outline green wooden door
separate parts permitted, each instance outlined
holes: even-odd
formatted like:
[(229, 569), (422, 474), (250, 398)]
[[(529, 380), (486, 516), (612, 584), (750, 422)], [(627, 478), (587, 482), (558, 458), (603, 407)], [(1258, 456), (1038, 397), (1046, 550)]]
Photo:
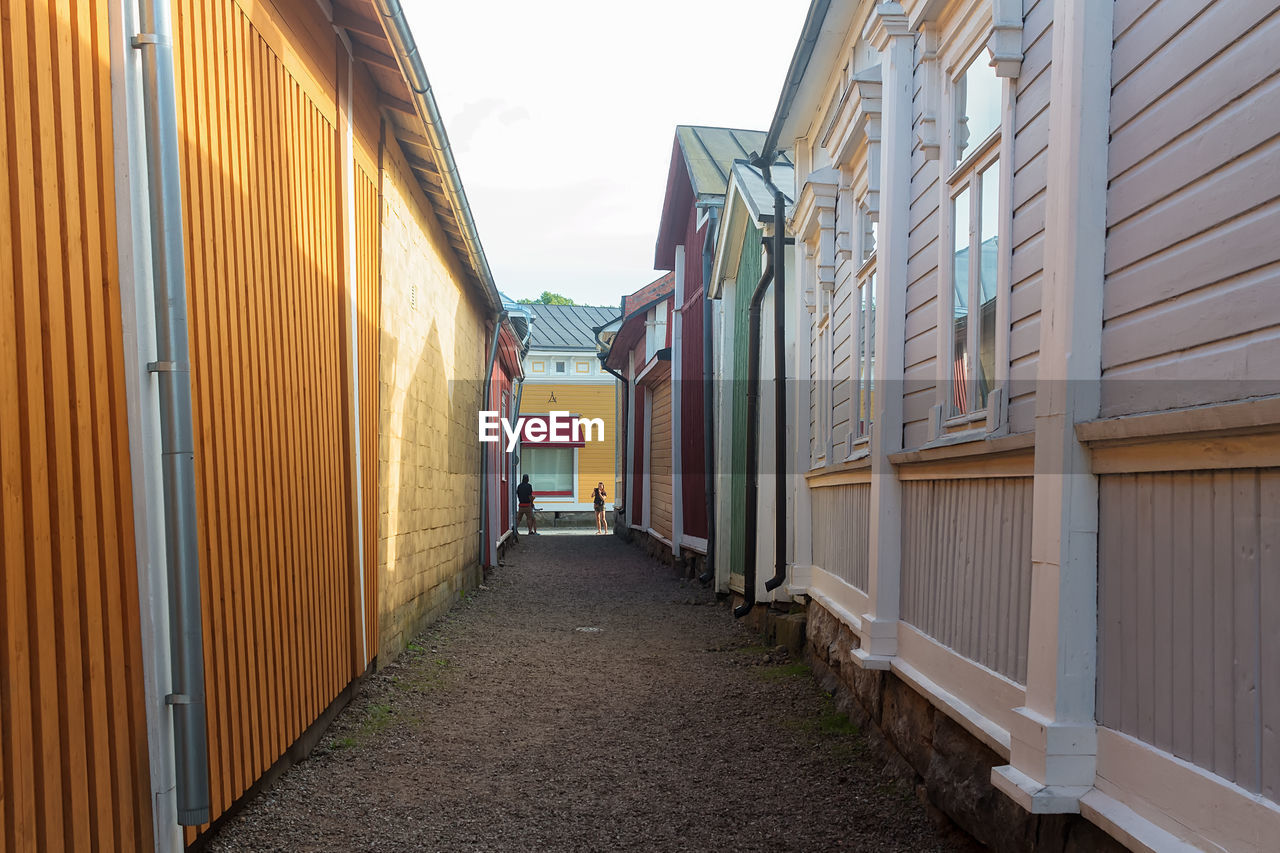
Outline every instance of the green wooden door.
[(742, 577), (745, 567), (746, 532), (744, 525), (746, 505), (746, 410), (750, 301), (761, 274), (762, 267), (761, 248), (761, 231), (748, 221), (744, 235), (741, 260), (735, 281), (734, 320), (732, 400), (732, 443), (730, 521), (730, 573)]

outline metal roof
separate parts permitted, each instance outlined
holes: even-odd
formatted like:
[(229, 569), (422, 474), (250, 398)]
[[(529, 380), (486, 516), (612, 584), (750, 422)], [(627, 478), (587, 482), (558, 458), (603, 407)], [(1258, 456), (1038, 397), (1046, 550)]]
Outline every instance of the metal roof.
[(618, 318), (618, 307), (606, 307), (567, 305), (551, 305), (535, 303), (522, 306), (529, 309), (532, 316), (530, 350), (582, 350), (595, 352), (597, 348), (596, 329)]
[[(699, 201), (726, 194), (731, 164), (736, 160), (747, 160), (761, 152), (766, 136), (765, 132), (759, 131), (703, 126), (681, 125), (676, 127), (676, 134), (686, 165), (695, 197)], [(783, 153), (781, 160), (790, 166), (790, 159)]]
[[(732, 168), (735, 183), (755, 223), (772, 223), (774, 210), (774, 195), (759, 169), (745, 161), (734, 161)], [(791, 197), (795, 184), (794, 167), (790, 164), (781, 162), (771, 167), (771, 176), (773, 185), (783, 192), (785, 203), (785, 216), (790, 218), (795, 202)]]

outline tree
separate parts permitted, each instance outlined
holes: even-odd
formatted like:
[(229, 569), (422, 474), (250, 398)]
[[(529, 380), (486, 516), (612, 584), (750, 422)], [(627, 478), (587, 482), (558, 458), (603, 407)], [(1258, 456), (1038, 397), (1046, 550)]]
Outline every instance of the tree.
[(537, 304), (560, 305), (575, 305), (576, 303), (571, 299), (562, 295), (548, 291), (543, 291), (538, 299), (531, 299), (527, 298), (517, 300), (521, 304)]

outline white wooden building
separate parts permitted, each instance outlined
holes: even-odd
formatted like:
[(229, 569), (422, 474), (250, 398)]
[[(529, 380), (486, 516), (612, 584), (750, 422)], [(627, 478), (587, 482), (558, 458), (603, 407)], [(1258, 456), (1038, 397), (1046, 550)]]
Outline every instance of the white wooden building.
[[(1133, 849), (1275, 850), (1280, 833), (1280, 239), (1280, 19), (1274, 3), (1215, 0), (821, 0), (812, 4), (765, 147), (792, 150), (796, 166), (794, 335), (797, 409), (794, 553), (788, 590), (809, 603), (812, 652), (920, 773), (936, 801), (981, 839), (1000, 847), (1010, 807), (1033, 823), (1052, 814), (1081, 839), (1098, 830)], [(946, 783), (918, 765), (938, 758), (937, 732), (914, 732), (891, 696), (905, 688), (988, 752), (991, 767), (961, 806), (937, 793)]]

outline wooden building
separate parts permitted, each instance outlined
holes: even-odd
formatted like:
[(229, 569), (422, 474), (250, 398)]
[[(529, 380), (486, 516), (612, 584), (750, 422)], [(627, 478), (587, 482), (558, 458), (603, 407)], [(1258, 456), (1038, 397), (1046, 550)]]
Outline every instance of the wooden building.
[(603, 435), (593, 432), (561, 440), (548, 434), (538, 439), (522, 438), (518, 463), (519, 473), (530, 475), (538, 511), (552, 513), (592, 513), (594, 488), (602, 481), (609, 490), (615, 479), (615, 445), (618, 388), (616, 380), (600, 367), (595, 329), (616, 319), (616, 310), (608, 307), (536, 304), (521, 305), (529, 314), (529, 343), (523, 364), (525, 378), (519, 413), (524, 422), (535, 420), (545, 423), (554, 411), (579, 419), (599, 419), (603, 424)]
[[(706, 404), (714, 410), (715, 538), (713, 553), (716, 590), (744, 594), (748, 530), (745, 526), (748, 466), (746, 432), (751, 300), (769, 266), (765, 242), (773, 239), (774, 189), (791, 192), (795, 182), (794, 170), (785, 156), (772, 166), (768, 183), (759, 168), (742, 159), (732, 162), (726, 195), (718, 219), (714, 257), (706, 294), (713, 304), (711, 395)], [(773, 288), (778, 282), (770, 275), (760, 301), (759, 352), (758, 466), (762, 485), (758, 495), (756, 543), (756, 601), (790, 600), (786, 590), (766, 591), (765, 582), (772, 575), (775, 552), (775, 514), (791, 514), (790, 504), (778, 508), (773, 487), (775, 459), (772, 448), (790, 438), (775, 435), (776, 385), (797, 372), (791, 353), (781, 374), (775, 368), (774, 348), (775, 330)], [(794, 255), (784, 256), (784, 300), (794, 292)], [(785, 216), (793, 211), (789, 197), (784, 204)]]
[(1274, 664), (1280, 636), (1268, 614), (1280, 611), (1280, 497), (1276, 474), (1280, 423), (1278, 263), (1280, 124), (1276, 114), (1275, 5), (1202, 0), (906, 0), (886, 2), (813, 3), (764, 149), (793, 149), (797, 169), (795, 346), (797, 412), (795, 529), (788, 591), (808, 603), (811, 652), (820, 672), (917, 772), (934, 802), (981, 840), (1000, 849), (1027, 849), (1048, 831), (1080, 848), (1269, 850), (1280, 835), (1280, 684)]
[(669, 273), (622, 299), (623, 320), (600, 355), (602, 366), (623, 379), (625, 421), (625, 463), (621, 477), (623, 520), (615, 520), (615, 529), (628, 538), (639, 535), (651, 550), (673, 560), (680, 552), (672, 540), (674, 501), (672, 395), (672, 316), (675, 276)]
[(5, 7), (0, 147), (6, 199), (0, 219), (0, 253), (13, 273), (0, 282), (0, 394), (0, 419), (0, 795), (0, 850), (175, 850), (192, 841), (340, 706), (361, 673), (393, 655), (479, 576), (481, 557), (477, 418), (486, 356), (501, 308), (411, 35), (371, 1), (123, 0), (59, 3), (34, 0)]

